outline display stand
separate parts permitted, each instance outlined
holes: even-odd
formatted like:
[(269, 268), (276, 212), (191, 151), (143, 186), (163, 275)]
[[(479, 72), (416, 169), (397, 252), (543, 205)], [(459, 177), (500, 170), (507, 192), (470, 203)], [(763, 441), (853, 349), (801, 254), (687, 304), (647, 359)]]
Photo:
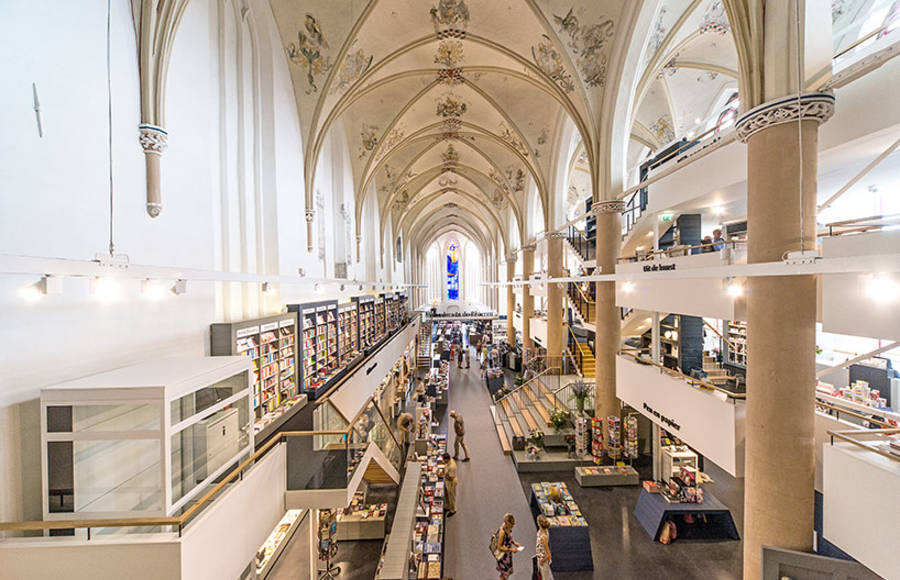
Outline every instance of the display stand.
[[(664, 522), (669, 519), (691, 513), (696, 521), (698, 516), (702, 516), (700, 520), (706, 520), (701, 533), (692, 533), (691, 537), (698, 539), (728, 539), (739, 540), (740, 537), (729, 509), (711, 494), (705, 493), (703, 503), (669, 503), (660, 493), (650, 493), (646, 490), (642, 489), (633, 513), (641, 525), (654, 541), (658, 540)], [(687, 537), (679, 526), (679, 539)]]
[[(542, 482), (531, 484), (532, 491), (530, 501), (530, 505), (533, 516), (544, 515), (550, 522), (549, 535), (550, 551), (553, 556), (551, 570), (555, 572), (582, 571), (594, 570), (589, 527), (580, 510), (563, 482)], [(555, 504), (551, 499), (552, 489), (558, 490), (562, 501), (562, 505)], [(560, 510), (570, 513), (560, 514)]]
[(505, 386), (505, 377), (504, 372), (500, 369), (488, 369), (486, 372), (486, 386), (492, 396), (499, 390)]
[(377, 504), (365, 505), (365, 492), (357, 492), (348, 508), (342, 508), (337, 510), (337, 530), (335, 536), (335, 541), (347, 541), (381, 539), (385, 538), (385, 528), (387, 504)]
[(640, 485), (640, 480), (638, 472), (632, 466), (577, 466), (575, 469), (575, 478), (581, 487), (596, 487), (617, 486)]
[(318, 570), (317, 580), (335, 580), (341, 573), (341, 568), (333, 565), (332, 561), (337, 554), (337, 545), (335, 538), (337, 527), (337, 523), (334, 512), (329, 509), (321, 509), (318, 515), (318, 549), (319, 559), (325, 563), (325, 568)]
[(270, 571), (308, 512), (308, 510), (298, 509), (293, 509), (287, 511), (258, 551), (256, 559), (256, 580), (264, 580)]

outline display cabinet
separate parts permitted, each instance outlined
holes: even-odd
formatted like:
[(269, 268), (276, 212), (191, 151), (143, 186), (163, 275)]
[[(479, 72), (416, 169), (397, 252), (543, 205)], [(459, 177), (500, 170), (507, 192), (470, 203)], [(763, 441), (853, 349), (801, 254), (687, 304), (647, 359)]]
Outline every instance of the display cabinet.
[(251, 405), (251, 358), (244, 356), (221, 356), (213, 357), (184, 357), (159, 359), (42, 388), (40, 404), (43, 515), (45, 520), (170, 516), (203, 491), (205, 487), (252, 452), (254, 442)]
[(338, 309), (339, 315), (339, 322), (338, 326), (339, 340), (340, 366), (346, 368), (356, 360), (361, 354), (359, 343), (358, 309), (356, 301), (339, 305)]
[(384, 295), (380, 295), (374, 299), (374, 326), (375, 330), (373, 344), (377, 344), (385, 337), (386, 331), (385, 300)]

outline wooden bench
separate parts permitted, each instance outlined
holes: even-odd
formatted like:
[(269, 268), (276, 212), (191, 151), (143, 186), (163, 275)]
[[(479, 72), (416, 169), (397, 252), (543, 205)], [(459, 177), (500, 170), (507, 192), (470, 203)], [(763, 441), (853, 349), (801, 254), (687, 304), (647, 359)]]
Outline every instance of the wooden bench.
[(505, 431), (501, 423), (495, 423), (495, 427), (497, 431), (500, 442), (501, 447), (504, 455), (512, 455), (512, 448), (508, 439)]
[(542, 394), (551, 406), (555, 407), (556, 402), (554, 396), (546, 386), (540, 381), (538, 381), (539, 388)]

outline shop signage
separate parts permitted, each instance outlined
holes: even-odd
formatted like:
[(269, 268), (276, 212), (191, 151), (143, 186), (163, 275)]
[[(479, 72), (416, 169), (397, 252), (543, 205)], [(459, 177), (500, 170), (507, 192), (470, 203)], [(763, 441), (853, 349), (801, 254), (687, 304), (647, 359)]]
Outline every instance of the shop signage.
[(643, 409), (650, 415), (656, 418), (665, 426), (667, 430), (674, 431), (681, 431), (681, 426), (671, 419), (650, 407), (647, 403), (643, 403)]
[(286, 319), (281, 321), (280, 320), (279, 326), (282, 328), (293, 326), (295, 320), (291, 319)]
[(260, 332), (259, 326), (253, 326), (238, 330), (235, 334), (236, 338), (240, 338), (256, 334)]
[(663, 264), (643, 265), (643, 272), (668, 271), (672, 271), (676, 270), (676, 264), (672, 263), (673, 264)]
[(277, 329), (278, 325), (277, 321), (272, 323), (268, 323), (261, 326), (261, 332), (265, 332)]

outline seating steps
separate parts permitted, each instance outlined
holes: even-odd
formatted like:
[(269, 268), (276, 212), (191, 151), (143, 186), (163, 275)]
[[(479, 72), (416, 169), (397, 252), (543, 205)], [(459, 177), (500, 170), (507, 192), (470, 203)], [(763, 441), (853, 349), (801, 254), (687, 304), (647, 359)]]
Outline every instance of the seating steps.
[(506, 398), (501, 401), (501, 408), (504, 413), (509, 424), (515, 437), (525, 437), (525, 430), (523, 430), (514, 410), (510, 398)]
[(550, 415), (547, 408), (545, 406), (535, 394), (531, 387), (524, 389), (529, 400), (535, 410), (544, 422), (549, 426), (550, 424)]
[(501, 419), (498, 411), (496, 407), (492, 405), (490, 408), (493, 420), (498, 436), (503, 454), (506, 455), (512, 455), (512, 447)]
[(520, 414), (524, 418), (529, 430), (530, 431), (540, 428), (525, 405), (523, 404), (518, 392), (512, 394), (512, 396)]

